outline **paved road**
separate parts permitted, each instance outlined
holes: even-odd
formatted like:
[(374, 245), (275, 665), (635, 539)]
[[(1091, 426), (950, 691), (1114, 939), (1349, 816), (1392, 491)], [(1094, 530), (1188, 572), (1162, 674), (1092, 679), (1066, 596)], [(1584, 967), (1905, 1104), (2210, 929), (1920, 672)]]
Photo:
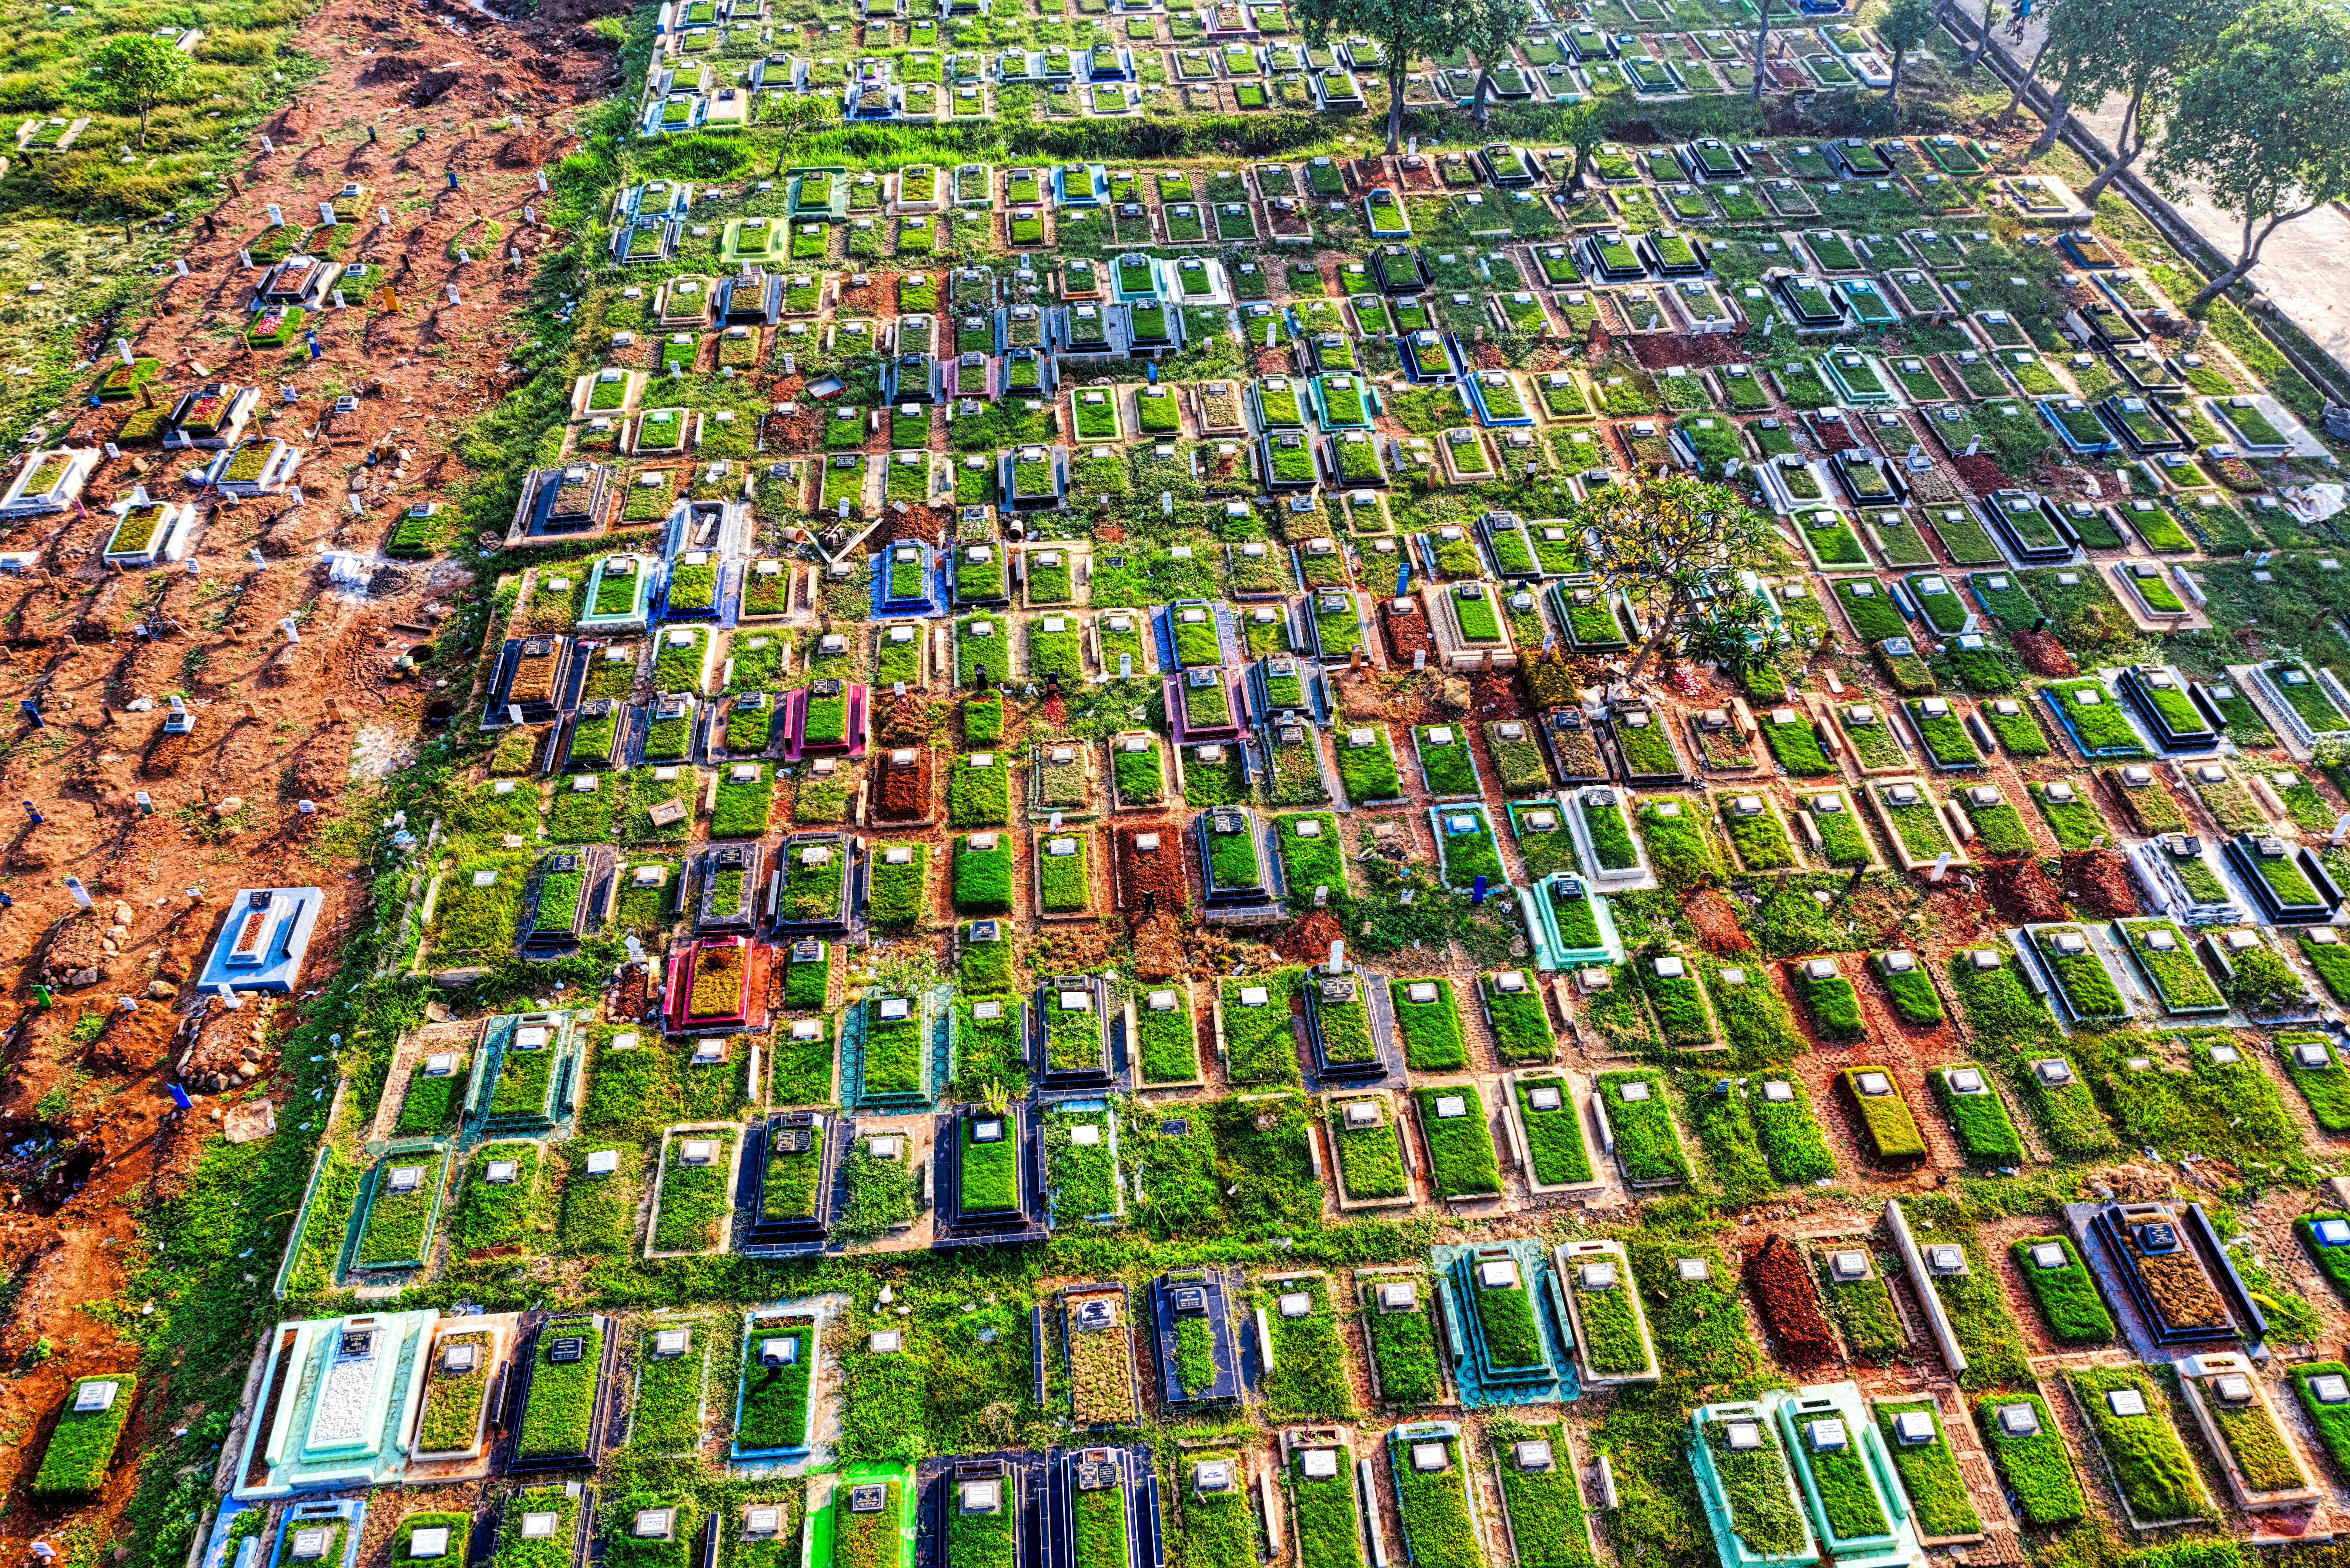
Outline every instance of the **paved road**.
[[(2271, 237), (2250, 280), (2340, 365), (2350, 369), (2350, 218), (2330, 205), (2281, 228)], [(2176, 205), (2182, 217), (2218, 250), (2232, 259), (2241, 245), (2241, 223), (2189, 193)], [(2111, 146), (2119, 130), (2127, 99), (2116, 96), (2095, 107), (2080, 106), (2075, 111), (2087, 127)], [(2044, 25), (2036, 19), (2027, 22), (2021, 42), (2011, 39), (2009, 22), (2002, 18), (1994, 36), (2018, 61), (2028, 60), (2044, 37)], [(1959, 0), (1959, 7), (1980, 25), (1985, 0)], [(2154, 155), (2151, 149), (2136, 165), (2142, 174)]]

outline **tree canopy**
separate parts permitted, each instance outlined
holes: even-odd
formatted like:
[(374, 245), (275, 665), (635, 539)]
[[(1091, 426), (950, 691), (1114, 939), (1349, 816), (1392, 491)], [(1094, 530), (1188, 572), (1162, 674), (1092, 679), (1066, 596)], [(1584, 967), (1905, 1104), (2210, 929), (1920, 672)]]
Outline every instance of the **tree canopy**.
[(2189, 304), (2198, 309), (2248, 274), (2275, 229), (2350, 193), (2350, 14), (2329, 0), (2258, 0), (2232, 21), (2179, 81), (2151, 171), (2163, 192), (2176, 200), (2193, 194), (2241, 221), (2239, 256)]
[[(1383, 70), (1389, 94), (1387, 150), (1391, 155), (1400, 150), (1404, 88), (1411, 60), (1468, 47), (1483, 64), (1507, 58), (1507, 42), (1525, 28), (1531, 14), (1523, 0), (1299, 0), (1295, 11), (1308, 43), (1319, 47), (1333, 36), (1360, 35), (1377, 40), (1385, 53)], [(1480, 76), (1480, 104), (1485, 83)]]
[(189, 57), (172, 43), (147, 34), (125, 34), (106, 40), (91, 51), (86, 72), (86, 88), (93, 98), (120, 112), (136, 112), (140, 120), (140, 145), (144, 148), (151, 109), (178, 87), (188, 70)]
[(1592, 565), (1615, 586), (1650, 607), (1654, 626), (1635, 669), (1641, 667), (1676, 634), (1693, 608), (1706, 600), (1723, 577), (1769, 566), (1782, 549), (1772, 523), (1735, 491), (1675, 472), (1648, 475), (1638, 488), (1610, 485), (1579, 504), (1573, 514), (1595, 541)]
[(2235, 11), (2229, 0), (2065, 0), (2050, 16), (2046, 56), (2058, 78), (2059, 109), (2035, 145), (2045, 148), (2062, 133), (2072, 99), (2095, 103), (2116, 94), (2127, 99), (2125, 118), (2114, 142), (2115, 153), (2082, 194), (2090, 202), (2144, 151), (2150, 130), (2182, 71), (2207, 50), (2213, 36)]

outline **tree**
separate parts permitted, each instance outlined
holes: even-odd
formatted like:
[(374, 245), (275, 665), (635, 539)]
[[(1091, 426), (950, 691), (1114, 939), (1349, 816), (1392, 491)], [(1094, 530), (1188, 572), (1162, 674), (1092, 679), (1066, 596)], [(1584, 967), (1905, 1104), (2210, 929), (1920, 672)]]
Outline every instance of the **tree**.
[(1333, 35), (1362, 35), (1377, 41), (1384, 52), (1383, 69), (1389, 95), (1387, 151), (1391, 156), (1400, 149), (1405, 80), (1412, 59), (1449, 50), (1454, 40), (1457, 18), (1444, 7), (1420, 0), (1299, 0), (1295, 10), (1308, 43), (1317, 47), (1327, 43)]
[(1614, 585), (1649, 607), (1656, 621), (1631, 670), (1636, 679), (1725, 576), (1766, 566), (1777, 551), (1773, 525), (1733, 490), (1676, 472), (1653, 476), (1638, 488), (1610, 485), (1574, 509), (1575, 520), (1596, 540), (1593, 564)]
[(1694, 662), (1714, 664), (1733, 682), (1742, 686), (1750, 673), (1768, 664), (1792, 642), (1783, 628), (1769, 622), (1760, 595), (1739, 594), (1711, 604), (1690, 627), (1681, 640), (1682, 654)]
[(1750, 93), (1751, 98), (1757, 101), (1761, 99), (1765, 75), (1765, 57), (1771, 24), (1774, 14), (1793, 20), (1799, 16), (1793, 0), (1750, 0), (1756, 6), (1756, 23), (1753, 40), (1754, 73)]
[[(2042, 42), (2031, 60), (2015, 77), (2010, 102), (2002, 112), (2002, 118), (2014, 115), (2022, 104), (2026, 88), (2034, 78), (2044, 57), (2048, 56), (2056, 35), (2054, 18), (2059, 7), (2054, 0), (2040, 0), (2036, 14), (2043, 24)], [(2020, 37), (2022, 18), (2018, 17), (2016, 35)], [(1986, 20), (1986, 36), (1989, 29)]]
[(2204, 52), (2235, 10), (2230, 0), (2067, 0), (2051, 30), (2051, 53), (2061, 76), (2057, 110), (2034, 149), (2051, 147), (2063, 130), (2074, 97), (2095, 102), (2116, 94), (2126, 99), (2124, 118), (2113, 141), (2114, 154), (2081, 194), (2089, 204), (2144, 152), (2182, 73)]
[(1480, 65), (1471, 109), (1472, 118), (1482, 127), (1488, 119), (1487, 99), (1492, 64), (1510, 60), (1512, 42), (1530, 26), (1533, 14), (1524, 0), (1465, 0), (1452, 8), (1457, 23), (1450, 34), (1456, 43), (1471, 51)]
[(1889, 101), (1899, 92), (1906, 54), (1922, 45), (1938, 26), (1931, 0), (1895, 0), (1876, 23), (1879, 41), (1892, 49), (1891, 80), (1887, 96)]
[(120, 112), (136, 112), (140, 120), (140, 146), (144, 149), (151, 109), (175, 90), (185, 76), (190, 58), (173, 44), (144, 33), (108, 38), (90, 53), (86, 72), (86, 91)]
[(2179, 201), (2189, 192), (2242, 223), (2238, 256), (2188, 304), (2198, 310), (2245, 276), (2259, 262), (2262, 248), (2276, 229), (2350, 193), (2350, 14), (2326, 0), (2257, 0), (2227, 26), (2204, 58), (2186, 71), (2178, 86), (2151, 172), (2166, 195)]
[(1962, 75), (1970, 76), (1991, 45), (1994, 27), (2001, 9), (2000, 0), (1986, 0), (1978, 41), (1961, 63), (1960, 71)]

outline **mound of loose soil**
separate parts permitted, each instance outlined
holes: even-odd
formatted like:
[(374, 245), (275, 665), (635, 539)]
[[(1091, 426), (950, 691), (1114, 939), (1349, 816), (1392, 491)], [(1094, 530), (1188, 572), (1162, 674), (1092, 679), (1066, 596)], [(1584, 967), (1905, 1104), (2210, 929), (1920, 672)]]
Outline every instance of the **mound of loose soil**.
[(2064, 856), (2062, 861), (2065, 888), (2072, 898), (2090, 913), (2108, 918), (2128, 917), (2139, 912), (2136, 892), (2124, 863), (2116, 853), (2104, 847)]
[(1747, 1258), (1745, 1272), (1750, 1292), (1776, 1355), (1793, 1364), (1809, 1364), (1835, 1358), (1836, 1343), (1819, 1306), (1809, 1272), (1798, 1249), (1783, 1236), (1773, 1234)]
[(1725, 954), (1752, 950), (1752, 944), (1742, 922), (1742, 912), (1721, 892), (1709, 889), (1695, 894), (1684, 907), (1683, 913), (1694, 930), (1700, 943), (1710, 951)]
[(2041, 923), (2061, 920), (2065, 917), (2061, 892), (2034, 857), (1990, 863), (1984, 869), (1984, 887), (2002, 919), (2011, 924)]
[(887, 754), (882, 758), (876, 811), (877, 819), (888, 822), (920, 821), (930, 815), (931, 797), (928, 748), (914, 748), (914, 760), (910, 765), (895, 765)]
[(2069, 653), (2052, 633), (2027, 629), (2012, 632), (2012, 640), (2018, 654), (2033, 673), (2045, 677), (2064, 677), (2078, 674), (2078, 667)]
[(1288, 928), (1275, 941), (1274, 948), (1281, 956), (1294, 963), (1319, 962), (1327, 961), (1330, 942), (1343, 939), (1344, 931), (1326, 911), (1315, 910)]
[[(1180, 835), (1161, 828), (1120, 827), (1116, 835), (1120, 882), (1128, 919), (1143, 923), (1146, 902), (1150, 906), (1151, 924), (1160, 916), (1176, 916), (1184, 910), (1189, 899)], [(1158, 847), (1145, 852), (1135, 847), (1137, 834), (1147, 831), (1157, 833)]]
[(1416, 653), (1435, 651), (1425, 607), (1415, 598), (1409, 610), (1399, 615), (1393, 598), (1382, 599), (1381, 615), (1392, 664), (1409, 668)]
[(2012, 485), (2012, 482), (1996, 463), (1984, 456), (1961, 456), (1951, 458), (1952, 464), (1965, 483), (1979, 495), (1986, 495)]

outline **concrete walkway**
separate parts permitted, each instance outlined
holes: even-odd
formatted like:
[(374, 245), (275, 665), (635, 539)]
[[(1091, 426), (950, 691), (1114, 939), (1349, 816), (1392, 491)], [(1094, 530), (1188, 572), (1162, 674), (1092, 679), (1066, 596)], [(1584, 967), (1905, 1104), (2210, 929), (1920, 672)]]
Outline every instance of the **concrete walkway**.
[[(2339, 365), (2350, 369), (2350, 217), (2330, 205), (2277, 229), (2263, 248), (2262, 260), (2250, 275), (2250, 281)], [(2199, 188), (2190, 187), (2174, 205), (2181, 217), (2221, 254), (2232, 260), (2241, 245), (2241, 222), (2199, 199)], [(2012, 9), (1995, 26), (1994, 43), (2020, 65), (2029, 61), (2045, 36), (2045, 25), (2036, 17), (2026, 22), (2021, 40), (2011, 36)], [(2127, 101), (2116, 95), (2095, 106), (2076, 105), (2075, 117), (2110, 147), (2117, 136)], [(1980, 27), (1986, 0), (1958, 0), (1958, 6)], [(2134, 167), (2143, 176), (2155, 157), (2151, 147)], [(1949, 54), (1954, 64), (1964, 57), (1963, 48)], [(2053, 88), (2053, 83), (2043, 72), (2040, 79)]]

